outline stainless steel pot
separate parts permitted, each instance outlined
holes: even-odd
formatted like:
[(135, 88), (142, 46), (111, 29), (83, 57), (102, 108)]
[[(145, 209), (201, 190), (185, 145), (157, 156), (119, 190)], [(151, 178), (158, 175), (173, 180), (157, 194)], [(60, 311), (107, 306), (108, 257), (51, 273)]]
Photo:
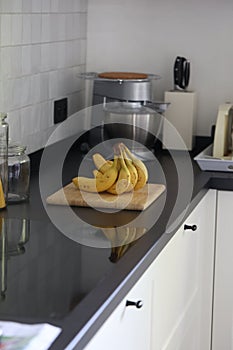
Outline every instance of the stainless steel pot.
[[(118, 78), (104, 78), (95, 72), (88, 72), (80, 75), (82, 78), (93, 81), (93, 96), (92, 105), (102, 105), (104, 116), (102, 117), (101, 113), (93, 112), (91, 126), (92, 128), (102, 123), (103, 126), (93, 130), (90, 133), (91, 144), (114, 138), (126, 138), (146, 146), (148, 148), (153, 149), (158, 138), (162, 127), (162, 114), (166, 109), (169, 104), (162, 102), (152, 102), (152, 82), (160, 79), (160, 76), (153, 74), (144, 74), (147, 78), (123, 78), (122, 73), (114, 74), (115, 77), (118, 76)], [(130, 73), (131, 76), (137, 76), (137, 73)]]
[[(152, 79), (151, 75), (147, 79), (137, 80), (129, 80), (97, 79), (95, 80), (93, 92), (94, 100), (96, 95), (99, 96), (107, 97), (110, 99), (128, 101), (150, 101), (152, 98), (152, 94), (151, 83)], [(154, 76), (153, 79), (159, 79), (159, 76)]]
[[(93, 87), (93, 105), (97, 104), (102, 103), (104, 98), (107, 98), (107, 100), (124, 101), (129, 101), (133, 102), (142, 101), (152, 101), (152, 81), (159, 80), (161, 76), (154, 74), (145, 74), (146, 78), (139, 79), (109, 78), (105, 78), (99, 77), (98, 73), (94, 72), (87, 72), (85, 73), (80, 73), (79, 76), (80, 77), (94, 82)], [(138, 74), (136, 73), (129, 73), (132, 74)], [(118, 74), (121, 76), (121, 73)], [(114, 73), (117, 74), (117, 72)]]
[(126, 102), (122, 101), (120, 102), (112, 102), (104, 104), (105, 119), (104, 120), (105, 135), (110, 138), (125, 138), (137, 141), (137, 142), (147, 146), (148, 147), (153, 146), (156, 137), (158, 138), (161, 130), (162, 124), (162, 119), (160, 114), (155, 110), (144, 105), (139, 102)]

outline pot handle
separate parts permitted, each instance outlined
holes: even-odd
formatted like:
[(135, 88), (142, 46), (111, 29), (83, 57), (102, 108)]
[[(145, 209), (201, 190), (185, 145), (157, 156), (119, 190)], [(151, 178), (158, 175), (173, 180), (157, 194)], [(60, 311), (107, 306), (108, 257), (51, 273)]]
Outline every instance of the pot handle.
[(147, 102), (143, 105), (145, 106), (152, 109), (156, 111), (157, 113), (162, 114), (166, 111), (170, 104), (170, 102), (158, 101), (151, 102), (149, 101), (145, 101)]

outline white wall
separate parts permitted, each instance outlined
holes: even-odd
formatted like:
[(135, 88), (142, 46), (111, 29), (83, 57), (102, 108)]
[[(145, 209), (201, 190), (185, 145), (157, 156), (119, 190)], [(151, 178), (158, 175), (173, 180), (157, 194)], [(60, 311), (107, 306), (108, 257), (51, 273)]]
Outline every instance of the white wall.
[(70, 116), (83, 106), (83, 82), (77, 78), (77, 72), (85, 71), (86, 49), (86, 34), (87, 0), (0, 0), (0, 111), (7, 112), (10, 129), (10, 137), (28, 146), (28, 153), (43, 147), (49, 135), (53, 130), (53, 101), (68, 96), (68, 112)]
[(233, 0), (111, 0), (89, 0), (88, 15), (87, 70), (91, 71), (126, 70), (161, 74), (162, 79), (156, 83), (157, 90), (155, 94), (157, 99), (163, 99), (165, 90), (173, 89), (173, 66), (176, 55), (183, 55), (191, 60), (191, 74), (190, 89), (194, 89), (197, 93), (198, 99), (197, 135), (210, 135), (211, 125), (215, 123), (219, 104), (228, 101), (233, 101), (233, 47), (232, 43), (233, 37)]

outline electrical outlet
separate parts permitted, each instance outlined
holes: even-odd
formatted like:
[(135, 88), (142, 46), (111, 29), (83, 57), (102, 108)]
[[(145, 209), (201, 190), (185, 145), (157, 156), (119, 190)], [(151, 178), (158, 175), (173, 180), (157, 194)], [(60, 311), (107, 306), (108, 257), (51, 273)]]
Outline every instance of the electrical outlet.
[(56, 101), (54, 101), (54, 124), (55, 124), (59, 123), (63, 121), (67, 118), (68, 114), (68, 99), (66, 98), (61, 99)]

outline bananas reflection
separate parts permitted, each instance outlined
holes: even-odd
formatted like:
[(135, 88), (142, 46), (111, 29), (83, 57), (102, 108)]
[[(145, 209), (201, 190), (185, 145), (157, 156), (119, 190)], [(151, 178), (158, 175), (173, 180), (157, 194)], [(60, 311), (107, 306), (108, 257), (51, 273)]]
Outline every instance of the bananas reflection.
[(146, 228), (142, 227), (141, 227), (119, 226), (121, 227), (115, 227), (101, 228), (101, 229), (105, 236), (111, 243), (111, 253), (109, 259), (110, 261), (114, 263), (118, 261), (134, 243), (134, 242), (142, 236), (146, 232)]

